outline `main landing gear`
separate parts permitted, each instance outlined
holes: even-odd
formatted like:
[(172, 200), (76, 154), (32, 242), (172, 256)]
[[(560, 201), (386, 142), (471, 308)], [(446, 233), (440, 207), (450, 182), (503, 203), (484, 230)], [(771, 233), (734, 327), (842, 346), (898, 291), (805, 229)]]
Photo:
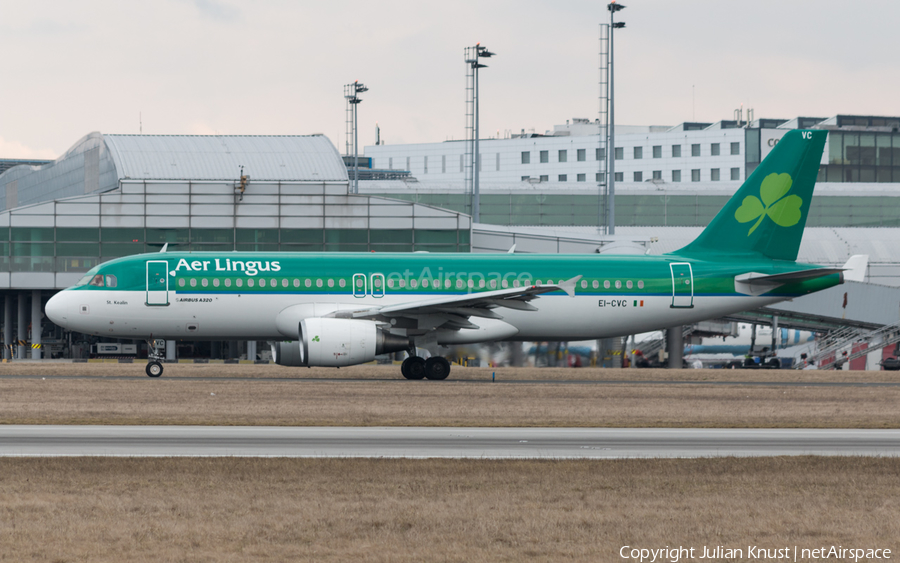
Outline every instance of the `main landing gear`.
[(448, 360), (442, 357), (432, 357), (427, 360), (417, 356), (410, 356), (404, 360), (401, 366), (401, 373), (406, 379), (415, 380), (420, 380), (424, 378), (431, 380), (443, 380), (447, 378), (450, 372), (450, 364)]
[(146, 373), (149, 377), (156, 378), (161, 376), (164, 370), (161, 361), (163, 358), (163, 353), (160, 348), (156, 345), (158, 341), (154, 340), (150, 340), (148, 343), (148, 363), (146, 367)]

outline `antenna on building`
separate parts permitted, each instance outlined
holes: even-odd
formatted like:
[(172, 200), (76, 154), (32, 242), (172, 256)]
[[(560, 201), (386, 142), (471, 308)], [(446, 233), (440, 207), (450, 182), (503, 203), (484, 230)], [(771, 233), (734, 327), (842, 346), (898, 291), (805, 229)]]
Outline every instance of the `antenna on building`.
[(752, 108), (748, 108), (747, 111), (747, 116), (746, 127), (749, 128), (751, 127), (751, 124), (754, 118), (754, 111)]
[(375, 144), (376, 146), (381, 144), (380, 139), (380, 128), (377, 122), (376, 123), (376, 142)]
[(142, 134), (142, 114), (143, 113), (139, 112), (139, 134), (143, 135)]

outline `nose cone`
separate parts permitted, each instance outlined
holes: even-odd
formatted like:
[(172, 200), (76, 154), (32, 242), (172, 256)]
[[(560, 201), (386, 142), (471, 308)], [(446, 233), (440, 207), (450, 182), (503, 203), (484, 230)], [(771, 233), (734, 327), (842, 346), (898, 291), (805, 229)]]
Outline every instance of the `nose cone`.
[(46, 316), (54, 323), (61, 327), (66, 328), (68, 323), (67, 296), (65, 291), (61, 291), (52, 297), (47, 303), (45, 309)]

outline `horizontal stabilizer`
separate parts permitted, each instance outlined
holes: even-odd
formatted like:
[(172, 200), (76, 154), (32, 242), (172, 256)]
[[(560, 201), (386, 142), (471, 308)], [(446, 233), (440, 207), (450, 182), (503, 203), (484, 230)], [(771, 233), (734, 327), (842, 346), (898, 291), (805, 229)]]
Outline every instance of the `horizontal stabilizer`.
[(852, 255), (843, 266), (844, 274), (845, 281), (863, 282), (866, 274), (868, 262), (868, 255)]
[(787, 283), (809, 279), (813, 279), (843, 272), (845, 268), (817, 268), (777, 274), (765, 274), (754, 272), (739, 275), (735, 277), (735, 292), (756, 296), (761, 295)]

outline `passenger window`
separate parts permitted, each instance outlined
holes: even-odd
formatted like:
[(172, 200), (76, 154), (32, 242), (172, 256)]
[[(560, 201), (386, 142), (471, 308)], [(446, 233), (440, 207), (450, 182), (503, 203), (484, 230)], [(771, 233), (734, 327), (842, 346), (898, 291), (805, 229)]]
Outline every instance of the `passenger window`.
[(90, 284), (91, 286), (102, 287), (104, 286), (104, 282), (103, 275), (95, 275), (91, 281)]
[(106, 287), (113, 288), (117, 286), (117, 279), (115, 275), (106, 275), (106, 280), (105, 278), (106, 286)]

